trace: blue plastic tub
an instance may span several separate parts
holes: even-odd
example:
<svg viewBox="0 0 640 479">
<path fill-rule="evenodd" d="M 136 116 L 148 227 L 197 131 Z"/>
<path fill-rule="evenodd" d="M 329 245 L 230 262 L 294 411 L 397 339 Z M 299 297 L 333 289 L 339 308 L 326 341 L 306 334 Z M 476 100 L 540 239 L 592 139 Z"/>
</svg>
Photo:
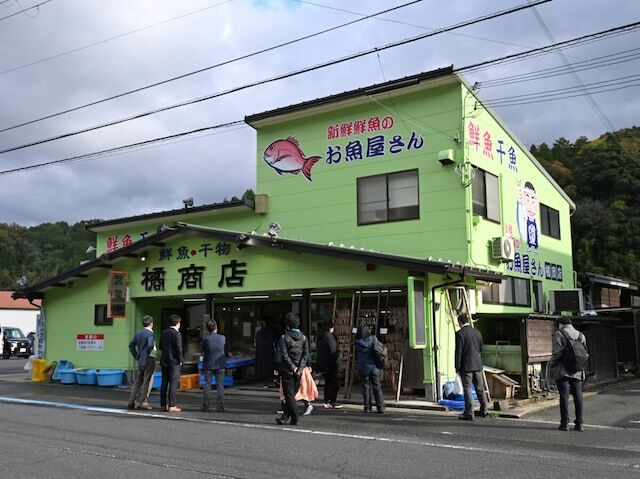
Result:
<svg viewBox="0 0 640 479">
<path fill-rule="evenodd" d="M 56 367 L 54 371 L 54 373 L 52 377 L 53 380 L 60 380 L 60 372 L 64 370 L 73 369 L 73 363 L 70 361 L 66 359 L 61 359 L 56 361 Z"/>
<path fill-rule="evenodd" d="M 60 382 L 63 384 L 75 384 L 77 381 L 76 371 L 72 369 L 64 369 L 66 370 L 61 370 L 59 375 L 60 377 Z"/>
<path fill-rule="evenodd" d="M 229 375 L 225 375 L 224 378 L 223 383 L 224 387 L 228 387 L 233 385 L 233 377 Z M 202 373 L 201 372 L 200 377 L 199 383 L 202 387 L 204 384 L 204 374 Z M 214 374 L 212 374 L 212 386 L 217 385 L 217 382 Z"/>
<path fill-rule="evenodd" d="M 153 389 L 158 389 L 161 387 L 162 377 L 162 373 L 160 372 L 155 372 L 153 377 L 152 388 Z"/>
<path fill-rule="evenodd" d="M 86 370 L 76 370 L 77 383 L 83 385 L 97 385 L 97 377 L 96 370 L 92 369 L 88 369 Z"/>
<path fill-rule="evenodd" d="M 106 370 L 98 370 L 96 371 L 98 386 L 118 386 L 122 384 L 124 374 L 124 370 L 120 369 L 116 369 L 110 370 L 104 369 Z"/>
</svg>

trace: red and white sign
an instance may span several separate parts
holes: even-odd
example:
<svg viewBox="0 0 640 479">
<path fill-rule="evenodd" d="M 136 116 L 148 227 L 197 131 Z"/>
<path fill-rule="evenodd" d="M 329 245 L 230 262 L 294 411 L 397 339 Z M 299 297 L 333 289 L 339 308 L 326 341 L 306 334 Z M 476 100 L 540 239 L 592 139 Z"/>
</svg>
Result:
<svg viewBox="0 0 640 479">
<path fill-rule="evenodd" d="M 104 351 L 104 334 L 77 334 L 77 351 Z"/>
</svg>

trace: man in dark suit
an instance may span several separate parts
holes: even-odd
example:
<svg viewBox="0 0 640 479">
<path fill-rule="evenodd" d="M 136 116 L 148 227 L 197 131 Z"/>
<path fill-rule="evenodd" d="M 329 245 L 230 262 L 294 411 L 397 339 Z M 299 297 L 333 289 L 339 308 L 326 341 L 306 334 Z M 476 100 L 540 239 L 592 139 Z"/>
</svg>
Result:
<svg viewBox="0 0 640 479">
<path fill-rule="evenodd" d="M 474 416 L 473 409 L 473 401 L 471 387 L 472 383 L 475 387 L 477 397 L 480 403 L 480 411 L 477 415 L 483 417 L 487 416 L 488 412 L 488 406 L 485 395 L 484 386 L 483 366 L 481 356 L 483 341 L 481 333 L 469 325 L 469 317 L 463 313 L 458 316 L 458 321 L 460 328 L 456 333 L 455 354 L 455 368 L 461 378 L 464 390 L 465 408 L 464 413 L 458 417 L 462 420 L 473 420 Z"/>
<path fill-rule="evenodd" d="M 180 316 L 173 313 L 170 317 L 171 326 L 162 332 L 160 340 L 160 348 L 162 351 L 161 359 L 162 375 L 162 380 L 160 393 L 161 397 L 161 406 L 165 411 L 172 412 L 181 412 L 181 408 L 177 407 L 175 400 L 176 390 L 180 381 L 180 376 L 181 366 L 183 362 L 183 351 L 181 334 L 179 332 L 181 320 Z"/>
<path fill-rule="evenodd" d="M 325 384 L 324 387 L 324 407 L 328 409 L 337 409 L 342 408 L 341 404 L 337 403 L 337 398 L 339 387 L 339 357 L 337 340 L 334 334 L 335 327 L 332 319 L 323 324 L 322 331 L 319 333 L 317 345 L 317 354 L 318 360 L 316 369 L 323 374 Z"/>
<path fill-rule="evenodd" d="M 136 333 L 129 344 L 129 349 L 137 364 L 135 381 L 133 385 L 128 406 L 129 410 L 136 408 L 136 399 L 138 403 L 138 409 L 151 410 L 152 408 L 148 403 L 148 398 L 151 388 L 151 382 L 155 369 L 155 360 L 156 356 L 155 337 L 153 331 L 153 316 L 145 315 L 142 321 L 144 328 Z"/>
<path fill-rule="evenodd" d="M 202 344 L 203 358 L 204 384 L 204 390 L 202 410 L 209 411 L 209 397 L 211 386 L 212 375 L 215 375 L 217 391 L 217 412 L 224 412 L 224 380 L 226 364 L 225 351 L 225 336 L 217 333 L 217 324 L 214 320 L 210 320 L 205 324 L 209 334 L 204 336 Z"/>
</svg>

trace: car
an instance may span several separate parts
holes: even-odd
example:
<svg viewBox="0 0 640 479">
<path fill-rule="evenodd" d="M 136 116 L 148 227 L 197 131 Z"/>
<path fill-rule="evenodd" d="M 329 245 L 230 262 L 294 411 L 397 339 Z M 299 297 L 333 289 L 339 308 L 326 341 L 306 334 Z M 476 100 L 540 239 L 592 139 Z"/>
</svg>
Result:
<svg viewBox="0 0 640 479">
<path fill-rule="evenodd" d="M 4 346 L 3 351 L 3 358 L 7 359 L 11 356 L 24 357 L 28 357 L 33 353 L 29 339 L 25 337 L 23 333 L 19 328 L 11 327 L 3 327 L 3 342 Z"/>
</svg>

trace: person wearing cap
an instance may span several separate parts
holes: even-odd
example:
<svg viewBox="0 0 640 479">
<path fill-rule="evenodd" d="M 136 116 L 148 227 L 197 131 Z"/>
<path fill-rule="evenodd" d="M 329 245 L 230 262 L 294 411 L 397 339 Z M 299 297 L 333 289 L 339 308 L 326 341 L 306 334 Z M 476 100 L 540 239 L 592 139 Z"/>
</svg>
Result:
<svg viewBox="0 0 640 479">
<path fill-rule="evenodd" d="M 555 380 L 558 388 L 561 417 L 561 421 L 558 429 L 562 431 L 568 431 L 569 415 L 569 390 L 574 398 L 575 414 L 574 431 L 583 432 L 583 404 L 582 385 L 586 375 L 583 369 L 576 371 L 569 371 L 564 361 L 565 351 L 569 346 L 568 344 L 569 340 L 577 341 L 578 340 L 586 347 L 586 340 L 585 336 L 574 328 L 570 318 L 566 317 L 561 317 L 558 322 L 560 327 L 552 335 L 552 356 L 549 366 L 549 379 Z"/>
<path fill-rule="evenodd" d="M 343 407 L 337 401 L 337 397 L 339 386 L 339 357 L 338 353 L 337 340 L 334 334 L 335 328 L 333 320 L 329 320 L 324 323 L 318 337 L 317 349 L 318 355 L 317 370 L 323 374 L 324 382 L 324 407 L 328 409 L 338 409 Z"/>
<path fill-rule="evenodd" d="M 460 328 L 455 335 L 455 369 L 460 376 L 462 381 L 464 393 L 465 407 L 464 412 L 458 418 L 462 420 L 474 420 L 473 403 L 471 384 L 475 386 L 477 397 L 480 403 L 480 410 L 476 415 L 485 418 L 488 414 L 488 406 L 484 389 L 483 365 L 481 355 L 483 344 L 482 334 L 476 329 L 470 326 L 468 314 L 462 313 L 458 315 L 458 321 Z"/>
</svg>

